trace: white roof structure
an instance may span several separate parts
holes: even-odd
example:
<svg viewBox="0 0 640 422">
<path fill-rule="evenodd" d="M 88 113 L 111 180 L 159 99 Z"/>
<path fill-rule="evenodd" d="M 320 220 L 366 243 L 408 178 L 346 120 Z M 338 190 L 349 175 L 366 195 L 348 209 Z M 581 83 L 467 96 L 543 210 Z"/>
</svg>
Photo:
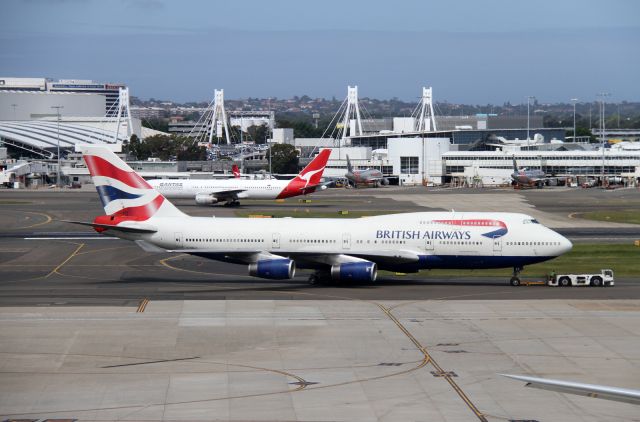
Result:
<svg viewBox="0 0 640 422">
<path fill-rule="evenodd" d="M 5 144 L 29 151 L 47 157 L 53 157 L 56 153 L 58 142 L 58 121 L 44 120 L 29 120 L 27 121 L 0 121 L 0 136 Z M 113 123 L 99 124 L 84 124 L 80 122 L 72 122 L 61 120 L 59 127 L 59 133 L 60 149 L 73 149 L 75 144 L 82 143 L 96 144 L 115 143 L 115 129 Z M 121 142 L 127 139 L 126 130 L 121 130 L 117 140 Z"/>
<path fill-rule="evenodd" d="M 15 121 L 0 121 L 0 137 L 4 143 L 48 158 L 54 157 L 57 151 L 58 137 L 58 121 L 54 118 L 50 119 Z M 65 116 L 61 119 L 59 127 L 60 141 L 60 148 L 66 150 L 73 150 L 76 144 L 109 144 L 120 143 L 128 139 L 127 132 L 127 121 L 121 122 L 119 129 L 116 121 L 112 119 L 105 122 L 105 118 L 74 118 Z M 141 139 L 154 135 L 165 133 L 155 130 L 141 127 L 135 118 L 132 132 L 138 134 Z M 118 136 L 116 141 L 115 133 L 118 130 Z"/>
<path fill-rule="evenodd" d="M 140 120 L 132 118 L 129 108 L 129 88 L 119 87 L 119 95 L 104 115 L 99 117 L 105 106 L 105 99 L 103 95 L 67 93 L 61 96 L 57 93 L 51 95 L 38 92 L 27 92 L 28 96 L 12 97 L 13 94 L 25 94 L 0 91 L 0 99 L 6 109 L 13 105 L 13 117 L 8 120 L 5 112 L 4 121 L 0 115 L 0 139 L 4 144 L 36 154 L 46 158 L 54 158 L 58 153 L 58 146 L 62 151 L 73 150 L 77 144 L 121 144 L 134 134 L 143 139 L 149 136 L 164 133 L 151 129 L 142 128 Z M 87 81 L 64 81 L 59 82 L 70 83 L 83 83 Z M 21 110 L 20 116 L 15 112 L 18 106 Z M 52 115 L 52 109 L 56 109 L 56 114 Z M 9 103 L 15 99 L 17 103 Z M 18 105 L 17 98 L 22 101 Z"/>
</svg>

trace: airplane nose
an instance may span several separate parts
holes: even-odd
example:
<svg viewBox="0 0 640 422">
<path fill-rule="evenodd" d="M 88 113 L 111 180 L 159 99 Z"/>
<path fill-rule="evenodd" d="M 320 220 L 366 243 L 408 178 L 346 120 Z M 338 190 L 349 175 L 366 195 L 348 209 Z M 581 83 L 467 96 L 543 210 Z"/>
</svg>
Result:
<svg viewBox="0 0 640 422">
<path fill-rule="evenodd" d="M 559 250 L 560 254 L 563 254 L 571 251 L 573 246 L 572 242 L 568 239 L 565 237 L 561 235 L 559 235 L 560 239 L 560 245 Z"/>
</svg>

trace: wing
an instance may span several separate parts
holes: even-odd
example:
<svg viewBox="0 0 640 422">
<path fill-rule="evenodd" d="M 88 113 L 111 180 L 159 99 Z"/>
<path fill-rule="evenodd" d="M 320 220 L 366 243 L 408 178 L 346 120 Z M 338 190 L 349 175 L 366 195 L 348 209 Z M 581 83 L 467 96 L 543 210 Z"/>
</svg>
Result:
<svg viewBox="0 0 640 422">
<path fill-rule="evenodd" d="M 212 190 L 203 191 L 198 194 L 206 194 L 215 197 L 218 201 L 222 201 L 230 199 L 237 199 L 238 194 L 246 191 L 246 189 L 210 189 Z"/>
<path fill-rule="evenodd" d="M 383 251 L 351 253 L 332 253 L 302 252 L 294 251 L 280 253 L 294 260 L 299 268 L 322 269 L 326 269 L 334 265 L 338 265 L 347 263 L 368 261 L 376 263 L 379 269 L 395 271 L 409 272 L 413 272 L 420 259 L 417 253 L 411 251 L 383 250 Z"/>
<path fill-rule="evenodd" d="M 498 375 L 526 382 L 525 386 L 564 393 L 624 402 L 638 405 L 640 402 L 640 390 L 627 389 L 600 385 L 588 384 L 558 380 L 539 378 L 535 377 L 511 375 L 507 374 L 500 374 Z"/>
<path fill-rule="evenodd" d="M 184 253 L 205 258 L 240 264 L 249 264 L 264 260 L 287 258 L 294 260 L 302 268 L 319 268 L 351 262 L 367 261 L 374 262 L 381 268 L 385 268 L 418 263 L 420 258 L 416 252 L 408 250 L 388 250 L 353 253 L 326 253 L 291 251 L 281 250 L 276 254 L 254 249 L 223 251 L 211 249 L 177 249 L 167 250 L 150 245 L 143 241 L 138 241 L 138 245 L 148 252 Z"/>
</svg>

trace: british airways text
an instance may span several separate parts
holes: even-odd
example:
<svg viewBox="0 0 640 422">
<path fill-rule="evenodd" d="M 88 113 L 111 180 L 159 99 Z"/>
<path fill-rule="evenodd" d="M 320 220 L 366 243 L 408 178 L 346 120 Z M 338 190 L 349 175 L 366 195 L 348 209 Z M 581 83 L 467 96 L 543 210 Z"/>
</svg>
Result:
<svg viewBox="0 0 640 422">
<path fill-rule="evenodd" d="M 401 239 L 405 240 L 418 239 L 448 239 L 467 240 L 471 239 L 471 235 L 470 231 L 452 231 L 434 230 L 430 231 L 410 230 L 376 230 L 376 239 Z"/>
</svg>

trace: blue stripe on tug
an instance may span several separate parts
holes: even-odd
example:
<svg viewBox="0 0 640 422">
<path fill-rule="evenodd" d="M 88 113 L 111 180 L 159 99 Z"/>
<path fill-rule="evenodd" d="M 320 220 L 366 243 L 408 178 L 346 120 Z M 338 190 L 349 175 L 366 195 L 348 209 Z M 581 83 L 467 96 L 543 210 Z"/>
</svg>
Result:
<svg viewBox="0 0 640 422">
<path fill-rule="evenodd" d="M 143 195 L 140 195 L 129 193 L 108 185 L 103 185 L 99 186 L 95 186 L 98 193 L 103 206 L 105 206 L 109 203 L 115 200 L 124 199 L 135 199 L 140 197 Z"/>
</svg>

